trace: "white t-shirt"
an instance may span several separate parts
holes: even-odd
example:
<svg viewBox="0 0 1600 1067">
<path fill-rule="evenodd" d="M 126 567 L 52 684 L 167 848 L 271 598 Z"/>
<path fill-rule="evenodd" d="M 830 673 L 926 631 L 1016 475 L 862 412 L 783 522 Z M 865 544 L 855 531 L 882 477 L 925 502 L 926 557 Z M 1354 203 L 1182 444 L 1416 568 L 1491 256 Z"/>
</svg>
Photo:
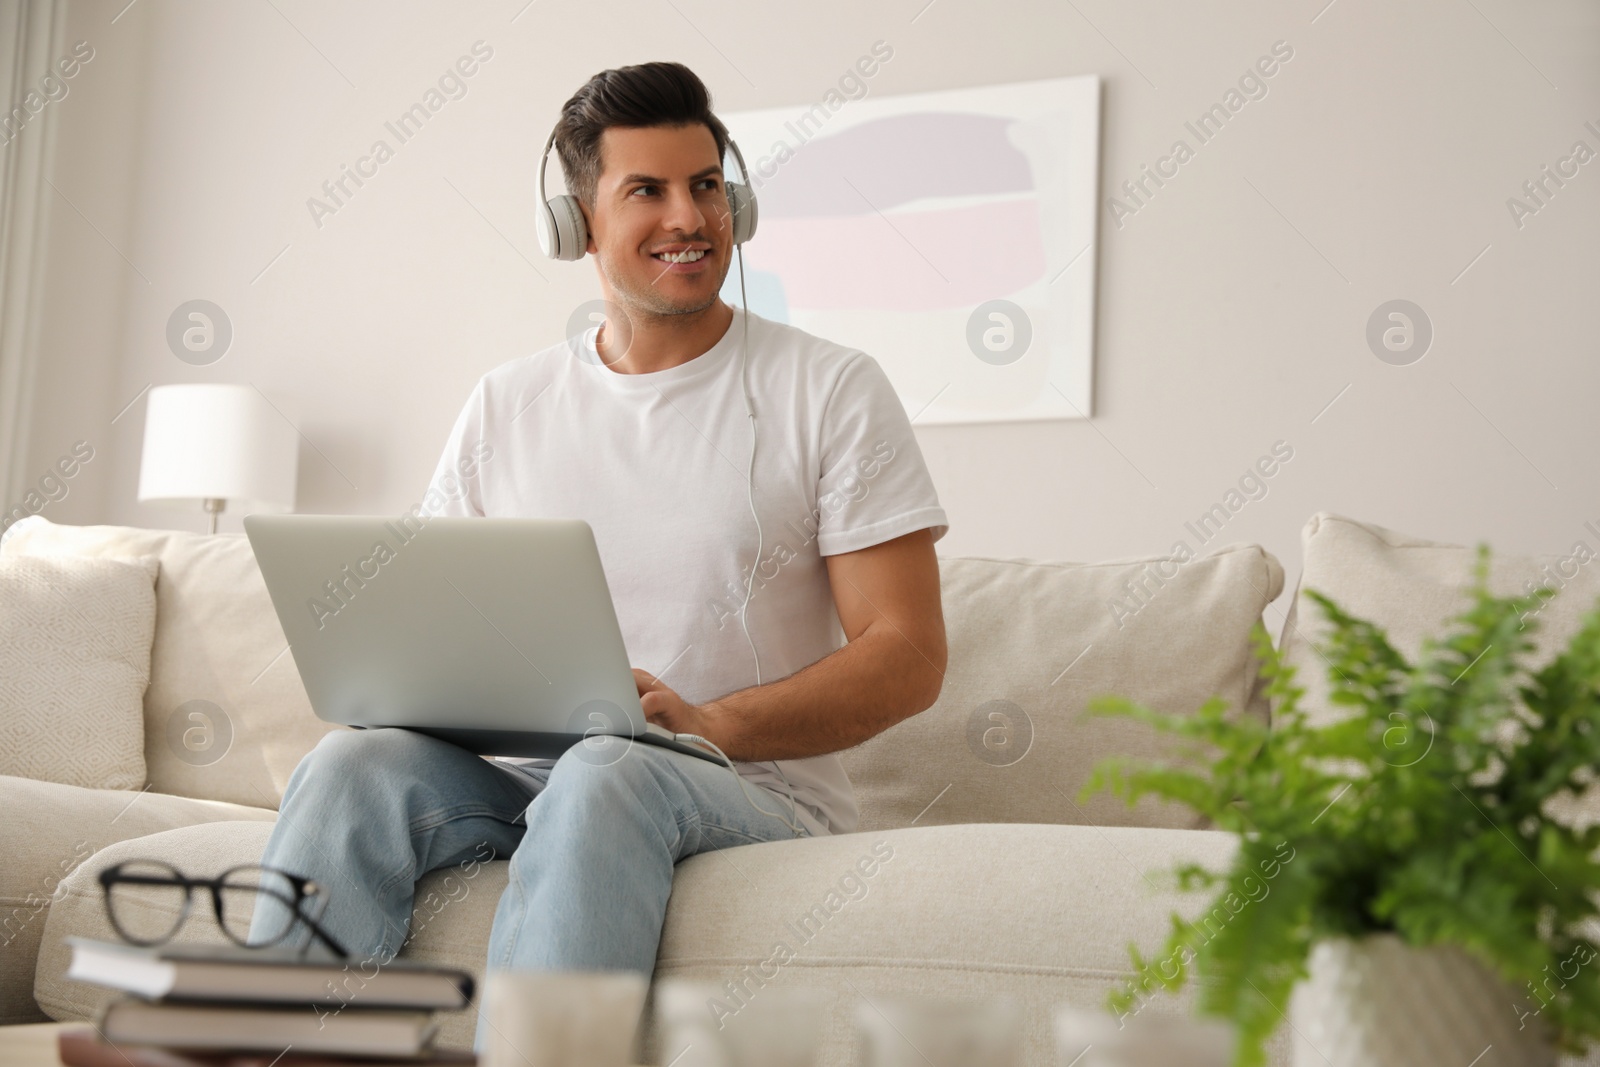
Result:
<svg viewBox="0 0 1600 1067">
<path fill-rule="evenodd" d="M 624 375 L 601 364 L 594 350 L 596 328 L 487 372 L 475 387 L 452 430 L 432 483 L 446 501 L 431 514 L 585 519 L 592 527 L 631 664 L 657 676 L 691 705 L 757 684 L 756 665 L 739 618 L 758 539 L 746 487 L 752 436 L 740 382 L 744 311 L 736 307 L 730 328 L 708 351 L 678 366 L 651 373 Z M 771 683 L 798 671 L 845 645 L 822 556 L 856 551 L 926 527 L 939 540 L 949 528 L 902 403 L 878 363 L 869 356 L 751 313 L 748 380 L 756 418 L 754 497 L 761 524 L 761 555 L 748 610 L 749 632 L 760 655 L 760 682 Z M 735 765 L 746 779 L 788 799 L 777 765 L 793 789 L 798 817 L 815 834 L 853 831 L 858 820 L 854 794 L 837 754 L 811 758 Z"/>
</svg>

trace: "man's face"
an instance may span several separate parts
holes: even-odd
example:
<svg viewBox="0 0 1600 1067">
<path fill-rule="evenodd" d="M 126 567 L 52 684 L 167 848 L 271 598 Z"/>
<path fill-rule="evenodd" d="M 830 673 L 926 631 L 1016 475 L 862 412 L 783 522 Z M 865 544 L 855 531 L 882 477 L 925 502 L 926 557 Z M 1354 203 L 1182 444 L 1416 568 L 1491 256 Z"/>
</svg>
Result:
<svg viewBox="0 0 1600 1067">
<path fill-rule="evenodd" d="M 660 315 L 679 315 L 701 311 L 715 303 L 733 258 L 732 222 L 714 137 L 707 126 L 699 125 L 606 129 L 601 136 L 602 169 L 588 218 L 590 241 L 588 251 L 596 255 L 599 270 L 616 299 L 630 311 Z M 689 248 L 705 253 L 694 263 L 670 263 L 657 254 Z"/>
</svg>

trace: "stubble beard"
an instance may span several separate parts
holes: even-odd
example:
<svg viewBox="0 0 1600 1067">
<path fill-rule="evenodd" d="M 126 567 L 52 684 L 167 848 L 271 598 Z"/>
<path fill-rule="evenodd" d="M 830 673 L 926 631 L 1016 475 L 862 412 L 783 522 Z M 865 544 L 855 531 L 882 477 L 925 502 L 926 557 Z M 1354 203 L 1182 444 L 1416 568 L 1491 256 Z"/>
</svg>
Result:
<svg viewBox="0 0 1600 1067">
<path fill-rule="evenodd" d="M 724 265 L 716 284 L 704 301 L 687 305 L 671 301 L 652 285 L 637 286 L 611 269 L 607 257 L 598 255 L 600 269 L 626 314 L 635 319 L 664 319 L 697 314 L 705 311 L 717 303 L 731 264 Z"/>
</svg>

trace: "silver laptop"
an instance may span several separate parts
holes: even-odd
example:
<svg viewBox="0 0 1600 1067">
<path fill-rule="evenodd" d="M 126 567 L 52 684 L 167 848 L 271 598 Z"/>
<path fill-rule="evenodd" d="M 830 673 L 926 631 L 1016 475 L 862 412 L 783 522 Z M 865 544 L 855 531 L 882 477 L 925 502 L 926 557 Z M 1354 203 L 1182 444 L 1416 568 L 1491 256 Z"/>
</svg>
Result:
<svg viewBox="0 0 1600 1067">
<path fill-rule="evenodd" d="M 715 755 L 645 719 L 592 530 L 586 521 L 495 518 L 250 515 L 243 523 L 314 710 L 325 721 L 361 728 L 402 727 L 450 741 L 478 754 L 553 758 L 595 734 L 630 737 L 720 762 Z"/>
</svg>

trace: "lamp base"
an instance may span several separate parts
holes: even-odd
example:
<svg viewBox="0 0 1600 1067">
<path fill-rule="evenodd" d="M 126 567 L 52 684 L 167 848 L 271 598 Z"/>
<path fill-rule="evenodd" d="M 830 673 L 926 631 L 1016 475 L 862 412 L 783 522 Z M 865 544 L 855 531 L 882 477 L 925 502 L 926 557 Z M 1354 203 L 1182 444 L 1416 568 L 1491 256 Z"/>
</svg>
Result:
<svg viewBox="0 0 1600 1067">
<path fill-rule="evenodd" d="M 218 516 L 225 508 L 226 500 L 222 498 L 205 498 L 203 502 L 203 507 L 208 516 L 209 522 L 208 534 L 213 535 L 217 534 Z"/>
</svg>

